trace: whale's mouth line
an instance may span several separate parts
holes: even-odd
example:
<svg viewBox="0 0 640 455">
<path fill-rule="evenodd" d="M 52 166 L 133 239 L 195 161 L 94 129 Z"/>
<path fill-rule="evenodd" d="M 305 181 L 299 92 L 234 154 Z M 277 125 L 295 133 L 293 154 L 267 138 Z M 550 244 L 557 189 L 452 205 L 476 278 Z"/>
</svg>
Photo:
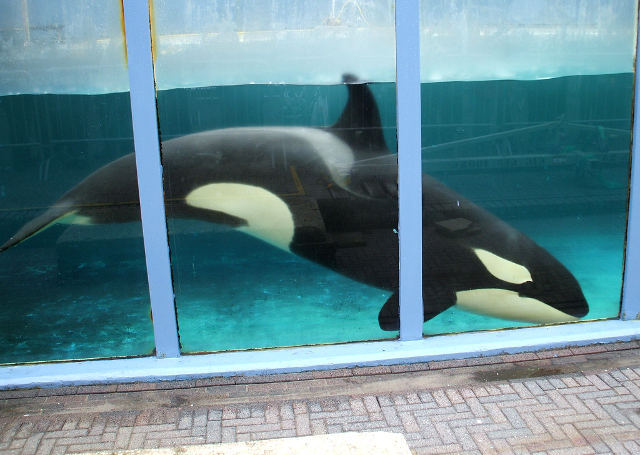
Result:
<svg viewBox="0 0 640 455">
<path fill-rule="evenodd" d="M 579 318 L 568 314 L 534 298 L 524 297 L 514 291 L 503 289 L 489 288 L 491 289 L 476 289 L 456 292 L 456 306 L 461 309 L 472 313 L 520 322 L 527 322 L 543 324 L 579 321 Z"/>
</svg>

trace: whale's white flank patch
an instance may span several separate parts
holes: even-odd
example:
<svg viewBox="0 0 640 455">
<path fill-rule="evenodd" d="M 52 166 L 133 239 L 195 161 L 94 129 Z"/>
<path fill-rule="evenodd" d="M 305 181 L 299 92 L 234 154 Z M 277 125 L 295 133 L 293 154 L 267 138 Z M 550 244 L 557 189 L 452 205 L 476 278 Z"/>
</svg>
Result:
<svg viewBox="0 0 640 455">
<path fill-rule="evenodd" d="M 536 323 L 555 323 L 576 321 L 579 319 L 554 308 L 536 299 L 520 296 L 517 292 L 501 289 L 474 289 L 476 290 L 460 291 L 456 293 L 457 300 L 456 306 L 470 312 L 509 320 Z"/>
<path fill-rule="evenodd" d="M 526 267 L 508 260 L 483 249 L 475 249 L 473 250 L 485 267 L 490 273 L 499 279 L 514 284 L 521 284 L 532 280 L 531 274 Z"/>
<path fill-rule="evenodd" d="M 294 236 L 294 224 L 293 217 L 287 205 L 277 196 L 261 187 L 234 183 L 213 183 L 197 188 L 187 195 L 186 202 L 189 206 L 225 213 L 246 220 L 248 225 L 237 229 L 289 252 L 289 246 Z"/>
</svg>

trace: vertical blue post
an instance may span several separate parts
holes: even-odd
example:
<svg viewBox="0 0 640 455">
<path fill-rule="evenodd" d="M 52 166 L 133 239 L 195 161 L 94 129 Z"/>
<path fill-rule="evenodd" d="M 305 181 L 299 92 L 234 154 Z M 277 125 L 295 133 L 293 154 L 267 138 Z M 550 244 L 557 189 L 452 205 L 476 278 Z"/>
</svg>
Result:
<svg viewBox="0 0 640 455">
<path fill-rule="evenodd" d="M 400 295 L 400 340 L 413 340 L 422 338 L 423 317 L 422 298 L 422 228 L 421 139 L 420 66 L 420 21 L 419 0 L 396 0 L 396 74 L 399 202 Z"/>
<path fill-rule="evenodd" d="M 123 0 L 130 85 L 130 93 L 140 204 L 148 280 L 152 311 L 156 351 L 158 357 L 178 357 L 180 353 L 169 254 L 163 193 L 162 168 L 160 158 L 155 91 L 150 31 L 149 5 L 147 0 Z"/>
<path fill-rule="evenodd" d="M 640 63 L 637 58 L 637 47 L 636 49 L 635 72 L 634 105 L 633 117 L 634 119 L 632 139 L 631 160 L 630 193 L 625 261 L 625 269 L 623 285 L 623 293 L 621 313 L 621 319 L 626 320 L 640 319 Z M 640 38 L 640 27 L 637 31 L 638 40 Z"/>
</svg>

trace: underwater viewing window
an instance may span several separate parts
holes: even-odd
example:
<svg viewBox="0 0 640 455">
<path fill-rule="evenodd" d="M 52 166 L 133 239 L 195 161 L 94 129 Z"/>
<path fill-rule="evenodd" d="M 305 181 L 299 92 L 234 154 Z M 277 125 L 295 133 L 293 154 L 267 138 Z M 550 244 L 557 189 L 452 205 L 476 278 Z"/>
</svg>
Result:
<svg viewBox="0 0 640 455">
<path fill-rule="evenodd" d="M 632 0 L 406 0 L 242 0 L 159 0 L 89 1 L 0 0 L 0 275 L 2 364 L 124 357 L 144 358 L 103 361 L 146 366 L 161 376 L 235 372 L 224 359 L 237 355 L 246 371 L 266 371 L 279 354 L 295 363 L 315 351 L 311 368 L 407 360 L 459 357 L 469 353 L 553 344 L 561 323 L 572 336 L 587 340 L 590 327 L 633 319 L 640 313 L 640 287 L 626 279 L 639 264 L 636 190 L 629 180 L 640 168 L 631 162 L 638 4 Z M 491 348 L 467 341 L 484 330 L 540 326 L 491 334 Z M 28 370 L 0 368 L 0 379 Z M 145 377 L 143 369 L 121 377 Z"/>
<path fill-rule="evenodd" d="M 253 2 L 202 2 L 196 5 L 198 21 L 192 21 L 193 13 L 176 0 L 154 1 L 155 73 L 158 86 L 173 89 L 157 91 L 171 259 L 182 352 L 210 351 L 328 343 L 396 337 L 398 326 L 390 330 L 378 323 L 380 308 L 398 292 L 397 177 L 395 147 L 395 95 L 393 83 L 364 83 L 357 72 L 375 54 L 379 71 L 394 72 L 394 28 L 393 1 L 379 0 L 360 8 L 347 5 L 339 11 L 332 10 L 330 2 L 296 2 L 286 9 L 274 2 L 269 16 Z M 383 42 L 387 52 L 378 55 L 378 42 Z M 329 46 L 337 46 L 340 52 L 328 52 Z"/>
<path fill-rule="evenodd" d="M 84 2 L 79 12 L 76 2 L 2 1 L 0 20 L 0 171 L 0 294 L 3 302 L 0 311 L 0 363 L 28 362 L 153 354 L 154 344 L 134 165 L 127 170 L 134 183 L 128 194 L 122 186 L 119 192 L 104 191 L 105 175 L 94 174 L 94 183 L 90 185 L 82 180 L 106 164 L 129 154 L 133 152 L 131 116 L 123 36 L 118 3 Z M 106 92 L 100 89 L 105 71 L 121 82 L 117 92 Z"/>
<path fill-rule="evenodd" d="M 422 0 L 421 5 L 422 145 L 425 197 L 432 186 L 437 204 L 427 204 L 424 213 L 424 266 L 425 336 L 431 334 L 619 317 L 629 177 L 637 1 L 612 1 L 471 2 Z M 433 259 L 445 254 L 445 244 L 447 261 Z"/>
</svg>

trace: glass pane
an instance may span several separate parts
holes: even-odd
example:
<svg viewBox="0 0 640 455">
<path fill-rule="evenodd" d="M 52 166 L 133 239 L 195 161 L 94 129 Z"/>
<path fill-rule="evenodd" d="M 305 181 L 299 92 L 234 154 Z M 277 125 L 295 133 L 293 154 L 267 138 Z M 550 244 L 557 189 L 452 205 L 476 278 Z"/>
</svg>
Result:
<svg viewBox="0 0 640 455">
<path fill-rule="evenodd" d="M 397 175 L 395 154 L 394 17 L 392 1 L 190 1 L 164 0 L 155 2 L 156 71 L 170 242 L 180 337 L 183 351 L 192 352 L 325 343 L 396 337 L 397 320 L 379 322 L 378 315 L 386 302 L 397 302 L 398 271 L 397 222 Z"/>
<path fill-rule="evenodd" d="M 0 286 L 2 297 L 0 316 L 0 362 L 5 363 L 150 354 L 154 348 L 139 211 L 126 66 L 119 2 L 89 1 L 4 1 L 0 2 L 0 42 L 3 50 L 0 56 L 0 245 Z"/>
<path fill-rule="evenodd" d="M 421 9 L 422 122 L 424 187 L 424 266 L 425 334 L 429 334 L 618 317 L 620 303 L 628 182 L 635 35 L 636 2 L 630 0 L 560 1 L 487 0 L 483 2 L 422 0 Z"/>
</svg>

